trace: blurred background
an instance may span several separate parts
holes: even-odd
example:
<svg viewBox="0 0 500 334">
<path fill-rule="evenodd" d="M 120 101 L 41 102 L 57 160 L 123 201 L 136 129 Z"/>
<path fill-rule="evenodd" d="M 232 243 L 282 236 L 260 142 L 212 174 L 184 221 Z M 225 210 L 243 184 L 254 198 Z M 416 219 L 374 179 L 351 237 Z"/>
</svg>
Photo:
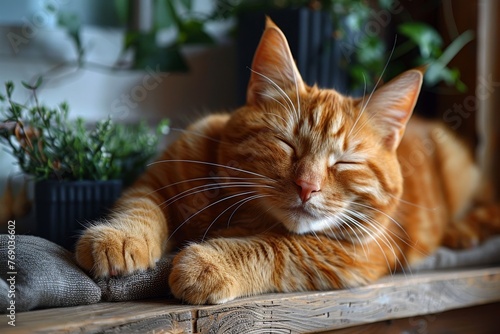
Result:
<svg viewBox="0 0 500 334">
<path fill-rule="evenodd" d="M 478 154 L 486 173 L 498 181 L 494 168 L 498 165 L 498 116 L 490 111 L 499 107 L 498 94 L 500 83 L 498 46 L 500 7 L 496 0 L 372 0 L 337 0 L 323 1 L 277 0 L 273 1 L 245 0 L 20 0 L 0 2 L 0 91 L 4 94 L 3 82 L 12 81 L 16 86 L 14 98 L 24 103 L 33 102 L 32 92 L 23 88 L 21 81 L 33 85 L 42 77 L 37 93 L 42 104 L 56 105 L 64 101 L 68 103 L 71 117 L 83 117 L 90 125 L 111 115 L 114 122 L 133 123 L 144 120 L 153 125 L 166 118 L 170 121 L 171 132 L 164 141 L 171 141 L 186 124 L 211 111 L 231 110 L 242 104 L 252 56 L 264 26 L 264 15 L 269 15 L 285 32 L 301 72 L 308 83 L 337 89 L 346 94 L 357 96 L 370 92 L 375 86 L 406 69 L 426 64 L 429 68 L 417 112 L 424 116 L 440 119 L 457 131 Z M 5 145 L 0 151 L 0 207 L 7 205 L 6 197 L 20 207 L 3 215 L 0 219 L 4 220 L 23 215 L 30 207 L 16 199 L 25 180 Z M 13 185 L 11 195 L 4 192 L 9 182 Z"/>
</svg>

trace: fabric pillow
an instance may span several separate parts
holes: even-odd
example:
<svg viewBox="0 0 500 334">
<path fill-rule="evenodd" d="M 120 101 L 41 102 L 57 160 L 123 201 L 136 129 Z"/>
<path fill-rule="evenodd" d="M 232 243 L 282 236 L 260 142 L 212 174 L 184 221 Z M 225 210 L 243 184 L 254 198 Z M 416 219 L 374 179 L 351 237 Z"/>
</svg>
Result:
<svg viewBox="0 0 500 334">
<path fill-rule="evenodd" d="M 423 271 L 427 271 L 440 269 L 463 268 L 469 267 L 488 266 L 500 264 L 500 236 L 494 236 L 478 246 L 473 248 L 460 250 L 453 250 L 443 247 L 438 248 L 436 252 L 427 257 L 421 261 L 411 266 L 411 269 L 416 272 Z"/>
<path fill-rule="evenodd" d="M 95 303 L 101 300 L 101 291 L 98 285 L 75 264 L 72 253 L 61 247 L 47 240 L 35 236 L 23 235 L 15 235 L 15 249 L 10 245 L 15 254 L 14 264 L 10 263 L 13 267 L 9 269 L 8 256 L 8 248 L 9 235 L 4 234 L 0 236 L 0 295 L 0 313 L 5 313 L 11 300 L 15 301 L 16 312 L 31 310 L 37 308 L 74 306 Z M 8 294 L 11 284 L 15 289 L 15 298 L 9 298 Z M 16 274 L 7 274 L 10 272 L 16 272 Z M 13 277 L 15 282 L 9 279 Z"/>
<path fill-rule="evenodd" d="M 171 267 L 171 261 L 172 257 L 168 257 L 160 259 L 155 268 L 133 274 L 128 276 L 120 277 L 113 277 L 106 279 L 99 279 L 96 281 L 102 292 L 102 298 L 106 301 L 122 301 L 171 296 L 168 284 L 168 278 Z"/>
</svg>

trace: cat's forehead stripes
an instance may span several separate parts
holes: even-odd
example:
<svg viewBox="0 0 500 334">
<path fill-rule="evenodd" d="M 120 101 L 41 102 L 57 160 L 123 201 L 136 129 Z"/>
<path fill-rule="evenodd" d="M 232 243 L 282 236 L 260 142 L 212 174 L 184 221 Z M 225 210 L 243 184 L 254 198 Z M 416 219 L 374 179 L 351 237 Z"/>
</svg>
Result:
<svg viewBox="0 0 500 334">
<path fill-rule="evenodd" d="M 330 91 L 321 91 L 313 86 L 307 93 L 301 96 L 300 102 L 301 114 L 297 123 L 296 121 L 295 126 L 292 134 L 299 142 L 304 150 L 311 153 L 318 154 L 324 154 L 328 160 L 336 159 L 340 155 L 349 148 L 349 141 L 347 135 L 352 124 L 353 106 L 351 100 L 339 96 L 336 92 Z"/>
<path fill-rule="evenodd" d="M 342 129 L 344 125 L 345 119 L 341 110 L 333 108 L 329 105 L 317 104 L 307 111 L 306 121 L 302 122 L 306 124 L 308 129 L 316 131 L 320 131 L 329 136 L 334 136 L 338 134 Z"/>
</svg>

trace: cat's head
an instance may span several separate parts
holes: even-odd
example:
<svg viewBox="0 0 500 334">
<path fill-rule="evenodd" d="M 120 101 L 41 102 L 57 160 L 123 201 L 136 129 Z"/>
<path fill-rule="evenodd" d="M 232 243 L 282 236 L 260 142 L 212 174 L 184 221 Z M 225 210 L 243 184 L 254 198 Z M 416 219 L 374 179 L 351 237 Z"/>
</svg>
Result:
<svg viewBox="0 0 500 334">
<path fill-rule="evenodd" d="M 235 112 L 229 122 L 224 135 L 224 141 L 229 144 L 220 152 L 220 160 L 256 174 L 243 173 L 238 176 L 251 177 L 255 194 L 255 205 L 277 218 L 289 230 L 296 233 L 305 233 L 316 231 L 351 234 L 351 231 L 364 229 L 366 222 L 379 222 L 387 220 L 402 192 L 402 178 L 396 152 L 417 99 L 422 81 L 422 72 L 415 70 L 405 72 L 373 93 L 358 99 L 344 96 L 333 90 L 307 86 L 303 81 L 296 67 L 285 37 L 281 30 L 268 19 L 261 41 L 255 54 L 247 94 L 247 104 Z M 259 179 L 257 173 L 267 178 Z M 258 200 L 258 195 L 267 196 Z"/>
</svg>

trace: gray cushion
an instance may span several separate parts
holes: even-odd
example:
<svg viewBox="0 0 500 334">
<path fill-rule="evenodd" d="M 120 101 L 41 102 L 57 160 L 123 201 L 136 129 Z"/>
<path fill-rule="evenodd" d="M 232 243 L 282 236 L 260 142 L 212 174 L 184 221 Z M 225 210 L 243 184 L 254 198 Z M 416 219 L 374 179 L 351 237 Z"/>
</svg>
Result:
<svg viewBox="0 0 500 334">
<path fill-rule="evenodd" d="M 121 301 L 170 296 L 170 291 L 168 285 L 168 277 L 170 272 L 171 262 L 171 258 L 163 258 L 158 262 L 156 268 L 136 273 L 132 275 L 123 277 L 114 277 L 106 279 L 98 279 L 97 282 L 102 291 L 103 300 L 108 301 Z"/>
<path fill-rule="evenodd" d="M 468 267 L 489 266 L 500 264 L 500 236 L 494 236 L 478 246 L 473 248 L 460 250 L 453 250 L 443 247 L 438 248 L 436 252 L 427 257 L 421 261 L 411 266 L 412 271 L 416 272 L 423 271 L 427 271 L 439 269 L 464 268 Z"/>
<path fill-rule="evenodd" d="M 61 247 L 47 240 L 38 237 L 25 235 L 16 235 L 15 242 L 15 268 L 8 268 L 8 245 L 9 235 L 0 235 L 0 276 L 2 283 L 0 283 L 0 306 L 1 312 L 5 313 L 11 299 L 7 295 L 9 285 L 7 279 L 11 276 L 15 277 L 15 299 L 16 312 L 39 308 L 73 306 L 95 303 L 101 299 L 101 290 L 91 278 L 87 275 L 74 263 L 72 253 Z M 8 273 L 13 271 L 17 273 L 12 275 Z"/>
<path fill-rule="evenodd" d="M 72 306 L 96 303 L 101 300 L 110 301 L 120 301 L 169 296 L 168 277 L 170 270 L 171 258 L 165 258 L 160 260 L 155 268 L 128 276 L 105 279 L 100 279 L 95 282 L 77 266 L 72 253 L 48 240 L 33 236 L 23 235 L 16 235 L 15 244 L 16 257 L 15 261 L 15 298 L 16 312 L 24 311 L 40 308 Z M 0 313 L 6 313 L 11 299 L 8 296 L 9 285 L 7 280 L 9 276 L 8 263 L 8 235 L 0 235 Z"/>
</svg>

